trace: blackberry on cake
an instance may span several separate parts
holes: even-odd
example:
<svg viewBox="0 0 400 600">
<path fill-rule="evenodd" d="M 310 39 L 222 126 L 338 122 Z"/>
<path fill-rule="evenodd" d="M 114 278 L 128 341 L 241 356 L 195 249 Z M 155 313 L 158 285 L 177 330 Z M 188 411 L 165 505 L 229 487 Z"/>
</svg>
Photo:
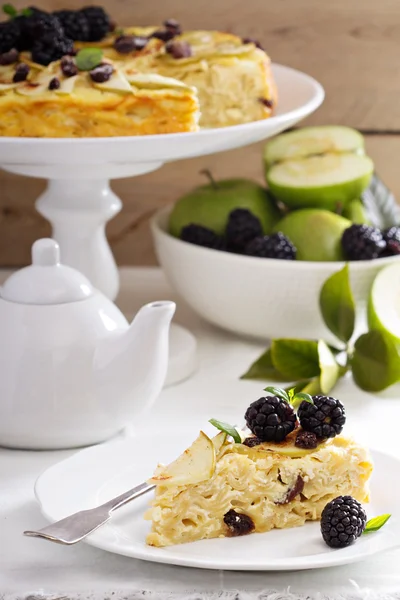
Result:
<svg viewBox="0 0 400 600">
<path fill-rule="evenodd" d="M 300 405 L 297 414 L 301 427 L 306 431 L 313 433 L 319 438 L 331 438 L 341 433 L 346 420 L 344 405 L 337 399 L 332 397 L 321 395 L 312 396 L 313 403 L 303 401 Z"/>
<path fill-rule="evenodd" d="M 90 37 L 90 29 L 88 20 L 83 11 L 61 10 L 53 13 L 53 15 L 57 17 L 63 28 L 65 35 L 74 41 L 88 41 Z"/>
<path fill-rule="evenodd" d="M 296 427 L 296 415 L 291 405 L 284 400 L 276 396 L 267 396 L 257 400 L 250 405 L 245 414 L 246 423 L 252 433 L 258 438 L 263 441 L 273 441 L 278 443 L 284 440 Z"/>
<path fill-rule="evenodd" d="M 90 6 L 83 8 L 80 12 L 84 15 L 87 20 L 89 28 L 88 41 L 99 41 L 103 39 L 110 32 L 111 28 L 111 22 L 109 16 L 103 8 L 99 6 Z"/>
</svg>

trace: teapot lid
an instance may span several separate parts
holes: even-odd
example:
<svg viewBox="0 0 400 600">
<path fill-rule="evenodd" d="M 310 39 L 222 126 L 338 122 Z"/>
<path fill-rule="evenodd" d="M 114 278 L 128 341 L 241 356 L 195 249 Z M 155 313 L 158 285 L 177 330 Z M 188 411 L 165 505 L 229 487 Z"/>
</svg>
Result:
<svg viewBox="0 0 400 600">
<path fill-rule="evenodd" d="M 32 247 L 32 265 L 24 268 L 10 276 L 0 290 L 0 297 L 8 301 L 21 304 L 44 305 L 52 305 L 76 302 L 90 297 L 93 293 L 93 288 L 88 279 L 78 271 L 60 263 L 60 249 L 58 244 L 54 239 L 44 238 L 36 241 Z"/>
</svg>

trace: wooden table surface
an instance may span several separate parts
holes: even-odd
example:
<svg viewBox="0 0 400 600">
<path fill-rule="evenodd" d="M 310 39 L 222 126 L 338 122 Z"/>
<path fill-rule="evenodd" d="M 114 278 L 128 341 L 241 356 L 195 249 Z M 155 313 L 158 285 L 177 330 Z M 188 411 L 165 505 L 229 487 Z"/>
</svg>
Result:
<svg viewBox="0 0 400 600">
<path fill-rule="evenodd" d="M 400 151 L 400 128 L 398 60 L 400 45 L 400 0 L 336 0 L 332 2 L 317 0 L 277 0 L 273 3 L 262 0 L 174 0 L 137 2 L 122 0 L 102 1 L 118 23 L 125 24 L 156 24 L 169 17 L 176 17 L 185 28 L 211 28 L 227 30 L 259 39 L 274 61 L 300 69 L 317 78 L 326 90 L 326 102 L 306 123 L 311 124 L 343 124 L 357 128 L 365 134 L 368 152 L 375 161 L 377 172 L 400 198 L 400 180 L 397 176 Z M 262 143 L 250 147 L 221 154 L 167 165 L 158 171 L 142 177 L 115 181 L 113 186 L 124 202 L 124 209 L 109 225 L 108 234 L 119 264 L 154 264 L 155 260 L 148 228 L 149 217 L 162 205 L 173 201 L 204 180 L 198 171 L 206 167 L 211 169 L 217 178 L 240 176 L 263 180 L 261 157 Z M 34 201 L 44 187 L 44 182 L 0 173 L 0 266 L 19 266 L 28 262 L 31 244 L 39 237 L 50 234 L 49 225 L 34 210 Z M 79 8 L 83 3 L 79 0 L 42 0 L 37 4 L 44 8 Z M 20 0 L 15 5 L 21 9 L 26 3 Z"/>
</svg>

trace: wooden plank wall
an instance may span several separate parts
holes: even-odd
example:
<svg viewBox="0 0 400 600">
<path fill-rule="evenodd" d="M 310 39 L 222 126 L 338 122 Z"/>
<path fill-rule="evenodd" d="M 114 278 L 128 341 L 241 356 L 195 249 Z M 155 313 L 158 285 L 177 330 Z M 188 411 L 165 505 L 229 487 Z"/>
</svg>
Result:
<svg viewBox="0 0 400 600">
<path fill-rule="evenodd" d="M 400 158 L 400 79 L 397 65 L 400 48 L 400 0 L 336 0 L 332 2 L 321 0 L 192 0 L 135 0 L 108 0 L 103 3 L 120 24 L 156 24 L 169 17 L 175 17 L 187 28 L 219 28 L 259 39 L 275 61 L 300 69 L 316 77 L 326 89 L 326 102 L 307 122 L 311 124 L 345 124 L 359 129 L 365 134 L 368 152 L 375 161 L 378 171 L 400 199 L 400 181 L 398 165 Z M 119 264 L 154 264 L 155 260 L 148 228 L 148 218 L 161 206 L 174 200 L 203 180 L 198 171 L 206 167 L 211 169 L 216 177 L 244 176 L 262 181 L 261 144 L 201 159 L 193 159 L 165 166 L 157 172 L 137 178 L 114 181 L 113 186 L 124 202 L 124 210 L 109 224 L 108 235 Z M 48 225 L 34 210 L 33 202 L 44 187 L 44 182 L 0 173 L 0 266 L 15 266 L 25 264 L 29 259 L 30 246 L 35 239 L 49 233 Z M 80 0 L 43 0 L 37 5 L 47 8 L 82 7 Z M 22 8 L 25 2 L 16 2 Z"/>
</svg>

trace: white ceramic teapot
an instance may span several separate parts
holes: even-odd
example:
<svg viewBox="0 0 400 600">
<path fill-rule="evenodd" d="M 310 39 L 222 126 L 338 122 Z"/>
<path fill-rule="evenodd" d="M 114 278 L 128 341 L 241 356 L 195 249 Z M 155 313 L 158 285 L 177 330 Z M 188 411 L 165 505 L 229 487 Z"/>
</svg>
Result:
<svg viewBox="0 0 400 600">
<path fill-rule="evenodd" d="M 142 410 L 150 406 L 161 390 L 167 372 L 169 327 L 175 308 L 174 302 L 155 302 L 142 307 L 130 325 L 117 307 L 101 293 L 94 289 L 86 278 L 76 270 L 60 264 L 59 245 L 53 239 L 41 239 L 34 243 L 32 250 L 32 265 L 11 275 L 0 290 L 0 445 L 17 448 L 34 449 L 51 449 L 77 447 L 103 441 L 120 431 Z"/>
</svg>

